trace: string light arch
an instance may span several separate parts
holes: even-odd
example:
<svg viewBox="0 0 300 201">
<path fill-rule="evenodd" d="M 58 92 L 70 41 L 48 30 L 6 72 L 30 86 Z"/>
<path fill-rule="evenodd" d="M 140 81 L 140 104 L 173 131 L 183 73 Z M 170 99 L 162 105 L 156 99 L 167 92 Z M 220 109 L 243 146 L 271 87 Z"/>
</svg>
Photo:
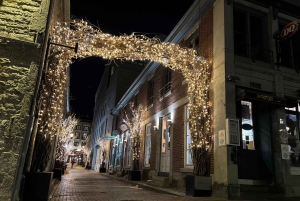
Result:
<svg viewBox="0 0 300 201">
<path fill-rule="evenodd" d="M 63 112 L 63 100 L 67 79 L 67 68 L 72 62 L 72 58 L 84 58 L 94 56 L 101 57 L 112 61 L 116 59 L 133 61 L 134 60 L 148 60 L 160 63 L 164 66 L 181 73 L 188 85 L 187 95 L 188 99 L 190 134 L 192 138 L 191 146 L 193 155 L 193 160 L 194 164 L 204 159 L 196 159 L 200 154 L 206 152 L 209 147 L 209 138 L 211 129 L 210 116 L 210 104 L 208 96 L 210 80 L 210 66 L 208 61 L 197 54 L 195 50 L 183 47 L 181 47 L 177 44 L 166 42 L 162 42 L 158 39 L 144 36 L 128 35 L 114 36 L 110 34 L 104 33 L 99 29 L 82 20 L 74 20 L 69 27 L 67 23 L 58 23 L 53 29 L 52 42 L 68 46 L 73 46 L 77 43 L 79 44 L 77 53 L 71 49 L 60 46 L 51 46 L 51 63 L 45 71 L 45 81 L 43 84 L 39 103 L 41 107 L 38 120 L 39 126 L 39 131 L 47 136 L 52 137 L 57 133 L 56 126 L 61 121 Z M 196 170 L 198 175 L 205 174 L 200 170 Z"/>
</svg>

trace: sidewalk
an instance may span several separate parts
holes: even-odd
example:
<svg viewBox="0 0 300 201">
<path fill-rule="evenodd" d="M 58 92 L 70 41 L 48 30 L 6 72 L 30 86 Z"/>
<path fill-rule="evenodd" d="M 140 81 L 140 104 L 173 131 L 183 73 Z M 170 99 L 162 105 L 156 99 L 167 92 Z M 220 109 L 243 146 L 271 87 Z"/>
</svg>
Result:
<svg viewBox="0 0 300 201">
<path fill-rule="evenodd" d="M 53 179 L 49 198 L 55 200 L 63 200 L 57 198 L 58 195 L 62 196 L 66 196 L 66 194 L 74 196 L 80 194 L 78 186 L 83 187 L 88 184 L 92 185 L 83 191 L 92 191 L 91 194 L 105 195 L 102 193 L 106 193 L 105 186 L 105 179 L 108 180 L 121 182 L 128 185 L 135 189 L 143 189 L 161 194 L 162 198 L 166 194 L 170 196 L 177 196 L 178 199 L 183 200 L 197 200 L 199 199 L 203 201 L 223 201 L 228 200 L 224 198 L 210 197 L 201 197 L 201 198 L 186 196 L 184 190 L 179 190 L 178 188 L 164 187 L 160 187 L 154 186 L 147 184 L 147 181 L 131 181 L 126 178 L 122 177 L 118 177 L 115 175 L 110 175 L 107 173 L 102 173 L 92 170 L 88 170 L 83 167 L 79 166 L 75 166 L 71 169 L 71 165 L 68 165 L 66 173 L 62 177 L 61 181 L 57 179 Z M 283 198 L 255 199 L 255 201 L 300 201 L 300 197 L 296 198 Z M 243 198 L 235 201 L 248 201 L 250 200 L 244 199 Z M 65 193 L 61 193 L 61 191 L 67 190 L 72 192 Z M 97 176 L 104 178 L 98 181 Z M 93 185 L 97 190 L 92 189 Z M 114 195 L 117 193 L 113 191 Z M 77 184 L 77 187 L 73 186 Z M 101 191 L 101 185 L 103 189 Z M 117 195 L 122 196 L 123 194 Z M 119 198 L 115 200 L 120 200 Z M 72 180 L 72 185 L 70 185 L 71 183 Z"/>
<path fill-rule="evenodd" d="M 141 187 L 141 188 L 153 191 L 160 193 L 163 193 L 171 195 L 182 196 L 186 196 L 185 193 L 185 191 L 181 191 L 177 188 L 173 188 L 169 187 L 168 188 L 164 187 L 158 187 L 147 184 L 147 181 L 133 181 L 129 180 L 126 178 L 122 177 L 118 177 L 114 175 L 109 175 L 109 173 L 98 173 L 101 174 L 103 176 L 120 181 L 125 183 L 132 184 L 130 185 Z M 226 200 L 224 199 L 219 199 L 222 200 Z M 92 169 L 91 171 L 93 171 Z"/>
<path fill-rule="evenodd" d="M 187 197 L 186 193 L 185 195 L 185 190 L 179 191 L 181 190 L 177 188 L 165 187 L 158 187 L 147 184 L 147 181 L 131 181 L 126 178 L 122 177 L 118 177 L 114 175 L 110 175 L 107 173 L 98 173 L 100 174 L 105 177 L 106 177 L 119 181 L 130 184 L 134 186 L 137 186 L 141 188 L 161 193 L 178 196 Z M 270 198 L 254 199 L 256 200 L 250 199 L 251 200 L 245 199 L 235 199 L 235 201 L 300 201 L 300 197 L 285 197 L 283 198 Z M 222 201 L 229 200 L 224 198 L 211 197 L 198 197 L 203 201 Z"/>
</svg>

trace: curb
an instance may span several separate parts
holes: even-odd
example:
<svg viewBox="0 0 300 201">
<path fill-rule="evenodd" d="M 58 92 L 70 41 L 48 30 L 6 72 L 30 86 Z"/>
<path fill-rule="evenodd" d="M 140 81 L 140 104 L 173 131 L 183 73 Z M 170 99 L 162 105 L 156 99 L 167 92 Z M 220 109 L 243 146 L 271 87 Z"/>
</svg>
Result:
<svg viewBox="0 0 300 201">
<path fill-rule="evenodd" d="M 124 178 L 112 176 L 108 175 L 104 173 L 99 175 L 112 179 L 116 179 L 115 180 L 129 184 L 132 184 L 139 187 L 144 189 L 149 190 L 160 193 L 176 196 L 184 197 L 186 196 L 185 193 L 177 191 L 166 189 L 168 188 L 162 188 L 149 185 L 141 183 L 141 182 L 134 181 L 128 180 Z"/>
</svg>

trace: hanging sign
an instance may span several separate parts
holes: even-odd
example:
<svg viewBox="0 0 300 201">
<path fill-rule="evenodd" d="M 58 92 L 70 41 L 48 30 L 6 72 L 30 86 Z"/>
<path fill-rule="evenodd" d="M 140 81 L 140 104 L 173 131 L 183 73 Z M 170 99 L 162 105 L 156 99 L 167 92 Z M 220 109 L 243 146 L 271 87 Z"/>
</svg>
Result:
<svg viewBox="0 0 300 201">
<path fill-rule="evenodd" d="M 294 21 L 290 23 L 285 26 L 281 32 L 280 37 L 281 35 L 281 37 L 286 39 L 291 37 L 298 29 L 298 23 L 295 21 Z"/>
</svg>

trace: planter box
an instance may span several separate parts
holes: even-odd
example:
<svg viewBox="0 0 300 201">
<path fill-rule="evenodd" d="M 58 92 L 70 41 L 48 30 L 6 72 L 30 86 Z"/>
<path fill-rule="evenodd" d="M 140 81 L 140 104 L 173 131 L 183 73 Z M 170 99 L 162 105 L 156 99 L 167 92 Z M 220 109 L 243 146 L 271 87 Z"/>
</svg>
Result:
<svg viewBox="0 0 300 201">
<path fill-rule="evenodd" d="M 138 181 L 141 180 L 141 171 L 137 170 L 128 170 L 128 180 L 134 181 Z"/>
<path fill-rule="evenodd" d="M 106 168 L 101 168 L 100 166 L 99 172 L 102 173 L 106 173 Z"/>
<path fill-rule="evenodd" d="M 202 197 L 211 196 L 212 182 L 212 178 L 208 176 L 202 176 L 190 175 L 186 175 L 186 195 L 188 195 L 196 197 Z"/>
<path fill-rule="evenodd" d="M 54 168 L 53 171 L 53 178 L 57 178 L 57 179 L 61 180 L 62 173 L 62 169 L 60 168 Z"/>
<path fill-rule="evenodd" d="M 25 181 L 24 188 L 23 201 L 48 201 L 48 197 L 49 197 L 51 183 L 53 175 L 53 173 L 51 172 L 27 172 L 29 173 L 25 173 Z"/>
</svg>

